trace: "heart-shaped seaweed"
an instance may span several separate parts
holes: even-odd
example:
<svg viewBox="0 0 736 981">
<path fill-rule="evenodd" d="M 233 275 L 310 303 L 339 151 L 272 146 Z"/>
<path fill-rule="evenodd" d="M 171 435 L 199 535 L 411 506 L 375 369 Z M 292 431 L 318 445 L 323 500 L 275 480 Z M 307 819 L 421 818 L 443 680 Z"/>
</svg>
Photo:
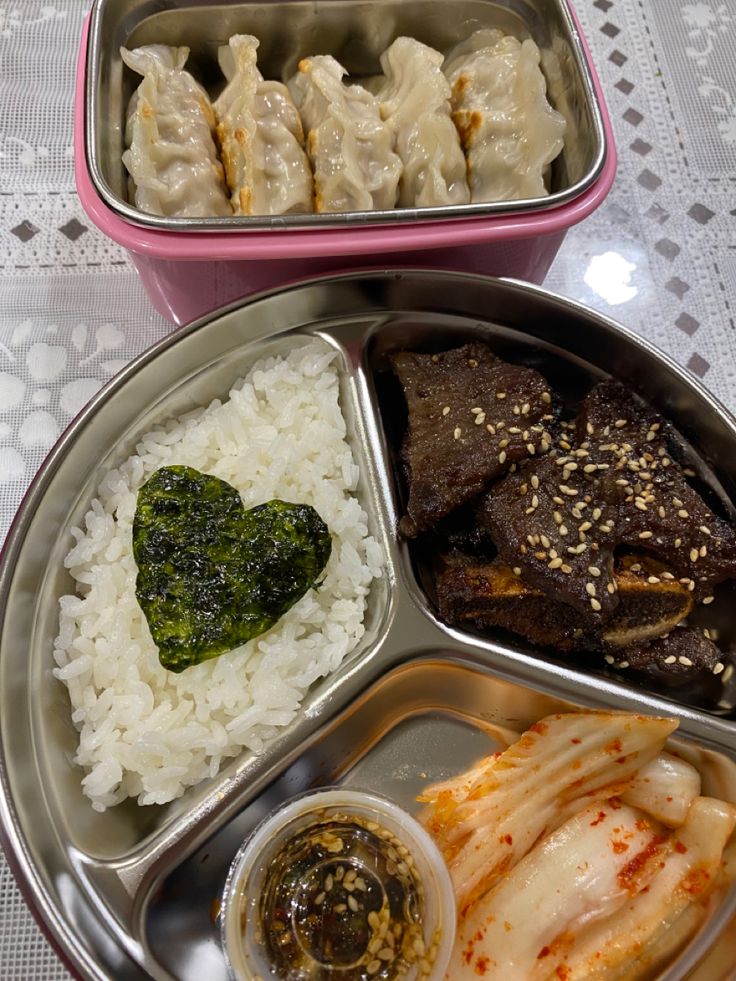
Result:
<svg viewBox="0 0 736 981">
<path fill-rule="evenodd" d="M 238 491 L 225 481 L 184 465 L 159 468 L 139 490 L 133 528 L 133 554 L 138 567 L 136 593 L 164 667 L 175 673 L 232 649 L 271 628 L 318 580 L 331 554 L 331 537 L 323 520 L 311 506 L 274 500 L 245 511 Z"/>
</svg>

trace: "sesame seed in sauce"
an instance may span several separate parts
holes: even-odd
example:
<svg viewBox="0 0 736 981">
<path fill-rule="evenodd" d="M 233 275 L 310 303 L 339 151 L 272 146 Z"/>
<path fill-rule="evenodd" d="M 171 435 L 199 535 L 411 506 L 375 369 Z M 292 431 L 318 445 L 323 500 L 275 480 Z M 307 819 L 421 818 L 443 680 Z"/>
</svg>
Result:
<svg viewBox="0 0 736 981">
<path fill-rule="evenodd" d="M 572 572 L 572 567 L 567 564 L 563 564 L 560 568 L 563 573 L 567 574 L 571 574 Z"/>
<path fill-rule="evenodd" d="M 648 539 L 653 537 L 653 532 L 651 531 L 644 531 L 639 533 L 639 538 L 642 539 Z"/>
<path fill-rule="evenodd" d="M 496 436 L 496 431 L 495 427 L 491 424 L 490 423 L 485 425 L 488 432 L 492 435 Z"/>
<path fill-rule="evenodd" d="M 548 568 L 555 569 L 560 568 L 563 564 L 563 560 L 558 557 L 551 560 L 548 564 Z"/>
<path fill-rule="evenodd" d="M 542 401 L 547 404 L 551 404 L 552 400 L 550 392 L 544 391 L 541 395 Z"/>
<path fill-rule="evenodd" d="M 564 524 L 560 524 L 559 529 L 559 534 L 564 537 L 568 534 L 568 530 L 566 526 Z"/>
<path fill-rule="evenodd" d="M 470 412 L 474 415 L 476 415 L 482 412 L 483 411 L 481 407 L 473 407 L 475 408 L 471 408 Z"/>
<path fill-rule="evenodd" d="M 485 413 L 482 412 L 475 416 L 475 424 L 478 425 L 482 425 L 485 421 Z"/>
<path fill-rule="evenodd" d="M 442 414 L 443 416 L 447 416 L 448 415 L 450 411 L 450 407 L 448 406 L 444 406 L 442 410 Z"/>
<path fill-rule="evenodd" d="M 647 582 L 650 584 L 659 584 L 661 580 L 660 579 L 659 577 L 652 575 L 647 578 Z"/>
<path fill-rule="evenodd" d="M 691 562 L 697 562 L 699 556 L 698 549 L 694 548 L 691 548 L 689 556 Z"/>
<path fill-rule="evenodd" d="M 495 396 L 497 400 L 502 400 L 506 398 L 506 392 L 496 392 Z"/>
<path fill-rule="evenodd" d="M 535 455 L 536 449 L 533 443 L 527 443 L 526 447 L 530 455 Z"/>
<path fill-rule="evenodd" d="M 703 605 L 708 605 L 714 601 L 714 597 L 715 596 L 711 595 L 710 596 L 706 596 L 702 601 Z"/>
<path fill-rule="evenodd" d="M 591 607 L 595 612 L 599 612 L 602 608 L 600 602 L 594 597 L 590 597 L 590 603 Z"/>
<path fill-rule="evenodd" d="M 517 566 L 518 567 L 513 567 L 513 572 L 515 576 L 520 577 L 522 572 L 521 568 Z"/>
<path fill-rule="evenodd" d="M 592 565 L 588 567 L 588 571 L 592 576 L 597 577 L 601 576 L 601 571 L 599 567 Z"/>
<path fill-rule="evenodd" d="M 714 675 L 718 675 L 724 671 L 724 664 L 719 661 L 714 667 L 712 672 Z"/>
<path fill-rule="evenodd" d="M 532 475 L 531 480 L 531 485 L 534 490 L 535 488 L 535 490 L 539 488 L 539 479 L 537 475 Z"/>
<path fill-rule="evenodd" d="M 454 431 L 454 439 L 457 440 L 459 439 L 462 433 L 462 431 L 460 427 L 456 427 Z"/>
<path fill-rule="evenodd" d="M 499 463 L 503 464 L 506 460 L 507 455 L 504 449 L 499 454 L 498 459 Z"/>
<path fill-rule="evenodd" d="M 706 545 L 702 545 L 699 550 L 699 555 L 701 558 L 706 556 L 707 554 L 707 547 Z"/>
<path fill-rule="evenodd" d="M 588 582 L 585 586 L 586 591 L 589 596 L 596 596 L 596 587 L 592 582 Z"/>
<path fill-rule="evenodd" d="M 687 518 L 689 517 L 689 513 L 687 510 L 683 509 L 679 509 L 677 513 L 679 518 Z"/>
<path fill-rule="evenodd" d="M 678 661 L 681 665 L 689 667 L 693 666 L 693 663 L 691 659 L 683 655 L 678 657 Z"/>
</svg>

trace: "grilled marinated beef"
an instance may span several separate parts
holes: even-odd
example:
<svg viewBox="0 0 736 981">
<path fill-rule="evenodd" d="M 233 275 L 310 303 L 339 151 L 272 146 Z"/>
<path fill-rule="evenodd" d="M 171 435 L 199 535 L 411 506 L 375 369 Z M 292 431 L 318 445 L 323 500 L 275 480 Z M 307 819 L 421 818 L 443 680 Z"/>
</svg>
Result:
<svg viewBox="0 0 736 981">
<path fill-rule="evenodd" d="M 663 637 L 625 649 L 615 658 L 608 654 L 606 660 L 613 667 L 640 675 L 666 688 L 689 687 L 704 678 L 713 680 L 713 687 L 716 691 L 720 684 L 720 675 L 724 669 L 724 656 L 715 644 L 698 628 L 680 626 Z"/>
<path fill-rule="evenodd" d="M 736 530 L 714 514 L 688 482 L 682 467 L 669 453 L 666 422 L 622 384 L 609 381 L 596 385 L 584 402 L 576 425 L 577 445 L 588 453 L 592 463 L 605 467 L 623 493 L 614 533 L 617 542 L 642 549 L 654 555 L 673 569 L 695 593 L 696 598 L 707 596 L 716 584 L 736 575 Z"/>
<path fill-rule="evenodd" d="M 488 490 L 480 499 L 476 511 L 478 526 L 491 536 L 502 558 L 512 566 L 520 566 L 525 580 L 582 612 L 587 608 L 603 621 L 617 606 L 616 587 L 612 577 L 612 558 L 615 547 L 625 545 L 648 552 L 668 566 L 699 600 L 708 595 L 717 582 L 736 576 L 736 531 L 714 514 L 688 482 L 682 467 L 668 453 L 664 421 L 623 385 L 605 381 L 594 388 L 584 402 L 574 430 L 565 429 L 550 453 L 541 460 L 530 460 Z"/>
<path fill-rule="evenodd" d="M 413 537 L 433 526 L 444 516 L 481 493 L 485 486 L 504 474 L 512 464 L 548 450 L 552 440 L 545 426 L 552 420 L 552 397 L 546 380 L 535 370 L 501 361 L 484 344 L 472 343 L 451 351 L 433 355 L 404 352 L 393 355 L 391 363 L 403 387 L 408 408 L 408 431 L 401 450 L 409 489 L 407 512 L 399 524 L 404 537 Z"/>
<path fill-rule="evenodd" d="M 519 568 L 525 581 L 586 615 L 588 622 L 602 620 L 612 612 L 617 602 L 613 570 L 614 529 L 617 500 L 616 488 L 597 480 L 597 471 L 590 473 L 571 456 L 549 456 L 529 462 L 493 486 L 479 501 L 475 520 L 492 538 L 502 559 L 513 568 Z"/>
<path fill-rule="evenodd" d="M 437 593 L 441 617 L 451 623 L 461 625 L 471 623 L 481 628 L 502 627 L 521 635 L 538 645 L 555 647 L 562 651 L 613 651 L 660 636 L 675 627 L 692 609 L 692 594 L 657 562 L 642 556 L 627 556 L 617 564 L 615 576 L 619 604 L 609 621 L 595 626 L 587 612 L 582 614 L 525 582 L 519 567 L 513 569 L 498 559 L 485 563 L 456 555 L 447 558 L 437 578 Z"/>
</svg>

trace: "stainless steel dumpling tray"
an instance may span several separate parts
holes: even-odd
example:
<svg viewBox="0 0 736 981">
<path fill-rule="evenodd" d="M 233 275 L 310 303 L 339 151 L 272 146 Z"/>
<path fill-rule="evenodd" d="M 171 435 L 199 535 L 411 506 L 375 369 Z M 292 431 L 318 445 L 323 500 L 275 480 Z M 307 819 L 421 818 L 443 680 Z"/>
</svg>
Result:
<svg viewBox="0 0 736 981">
<path fill-rule="evenodd" d="M 85 146 L 88 171 L 96 192 L 111 209 L 128 221 L 153 228 L 184 231 L 242 232 L 248 229 L 320 228 L 485 216 L 513 212 L 528 213 L 572 202 L 595 184 L 609 152 L 601 108 L 584 43 L 567 0 L 318 0 L 276 0 L 266 3 L 225 0 L 216 4 L 189 0 L 97 0 L 92 9 L 87 56 L 85 106 Z M 565 148 L 550 170 L 549 196 L 517 201 L 335 214 L 303 214 L 214 218 L 167 218 L 144 213 L 128 202 L 127 174 L 122 162 L 127 105 L 140 79 L 124 66 L 119 49 L 155 43 L 190 47 L 187 67 L 214 99 L 225 83 L 217 64 L 217 49 L 236 33 L 252 34 L 259 39 L 258 64 L 265 79 L 287 80 L 295 71 L 300 58 L 318 54 L 332 54 L 345 66 L 354 82 L 380 74 L 379 57 L 397 36 L 408 35 L 446 54 L 479 28 L 496 27 L 521 39 L 532 38 L 539 48 L 550 102 L 566 118 Z"/>
</svg>

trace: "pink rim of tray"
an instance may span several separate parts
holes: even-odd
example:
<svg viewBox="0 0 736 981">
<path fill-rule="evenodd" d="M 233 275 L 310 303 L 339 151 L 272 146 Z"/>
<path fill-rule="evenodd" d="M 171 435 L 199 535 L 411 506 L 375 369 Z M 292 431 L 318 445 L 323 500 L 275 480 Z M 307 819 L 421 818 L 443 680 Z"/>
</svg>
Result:
<svg viewBox="0 0 736 981">
<path fill-rule="evenodd" d="M 85 139 L 87 45 L 91 14 L 86 18 L 82 34 L 77 70 L 74 127 L 74 154 L 77 191 L 84 210 L 101 231 L 128 250 L 141 255 L 178 260 L 287 259 L 392 253 L 515 240 L 561 232 L 584 219 L 600 205 L 610 191 L 616 171 L 616 156 L 613 131 L 603 97 L 602 89 L 575 12 L 571 8 L 598 101 L 606 142 L 606 153 L 600 174 L 591 187 L 568 204 L 531 214 L 513 214 L 386 226 L 359 226 L 327 229 L 263 230 L 242 232 L 169 232 L 136 226 L 120 217 L 102 201 L 92 183 L 87 166 Z"/>
</svg>

